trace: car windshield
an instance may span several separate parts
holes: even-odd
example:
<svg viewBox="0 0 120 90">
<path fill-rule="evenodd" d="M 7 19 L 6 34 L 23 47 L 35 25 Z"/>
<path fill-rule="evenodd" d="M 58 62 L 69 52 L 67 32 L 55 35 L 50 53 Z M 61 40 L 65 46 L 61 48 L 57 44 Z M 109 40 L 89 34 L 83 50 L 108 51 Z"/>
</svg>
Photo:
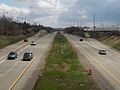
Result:
<svg viewBox="0 0 120 90">
<path fill-rule="evenodd" d="M 105 50 L 100 50 L 103 52 L 105 52 Z"/>
<path fill-rule="evenodd" d="M 16 53 L 14 52 L 10 52 L 10 55 L 14 55 Z"/>
<path fill-rule="evenodd" d="M 30 53 L 26 53 L 25 52 L 24 57 L 28 57 L 32 55 Z"/>
</svg>

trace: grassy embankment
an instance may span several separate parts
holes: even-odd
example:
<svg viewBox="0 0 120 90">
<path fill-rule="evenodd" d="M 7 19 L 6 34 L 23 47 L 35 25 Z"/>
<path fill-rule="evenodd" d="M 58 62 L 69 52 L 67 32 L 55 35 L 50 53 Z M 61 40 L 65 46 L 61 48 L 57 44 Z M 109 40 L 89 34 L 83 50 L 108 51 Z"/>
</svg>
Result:
<svg viewBox="0 0 120 90">
<path fill-rule="evenodd" d="M 118 50 L 120 50 L 120 37 L 114 36 L 110 36 L 112 37 L 103 36 L 105 37 L 98 38 L 98 40 L 114 48 Z"/>
<path fill-rule="evenodd" d="M 41 75 L 40 77 L 36 83 L 34 90 L 99 90 L 96 87 L 96 85 L 92 79 L 90 79 L 90 76 L 88 76 L 86 71 L 84 70 L 83 65 L 81 65 L 78 59 L 77 55 L 72 48 L 72 47 L 63 35 L 59 34 L 57 34 L 54 40 L 51 52 L 50 53 L 46 60 L 46 66 L 44 70 L 42 77 Z"/>
<path fill-rule="evenodd" d="M 34 35 L 35 33 L 36 35 L 35 31 L 34 33 L 31 33 L 27 35 L 22 35 L 22 34 L 14 36 L 6 36 L 0 35 L 0 49 L 4 48 L 5 47 L 15 43 L 23 39 Z"/>
</svg>

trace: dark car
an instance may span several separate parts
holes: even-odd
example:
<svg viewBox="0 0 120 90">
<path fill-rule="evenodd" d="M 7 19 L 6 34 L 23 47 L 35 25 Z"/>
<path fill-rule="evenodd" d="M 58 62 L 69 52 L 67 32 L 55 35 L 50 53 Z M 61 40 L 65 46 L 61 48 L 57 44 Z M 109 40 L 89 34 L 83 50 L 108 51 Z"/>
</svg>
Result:
<svg viewBox="0 0 120 90">
<path fill-rule="evenodd" d="M 28 39 L 24 39 L 24 42 L 28 42 Z"/>
<path fill-rule="evenodd" d="M 78 40 L 81 41 L 83 41 L 83 39 Z"/>
<path fill-rule="evenodd" d="M 8 58 L 6 59 L 13 59 L 17 58 L 17 52 L 11 52 L 8 54 Z"/>
<path fill-rule="evenodd" d="M 25 53 L 24 53 L 23 57 L 23 61 L 31 61 L 29 60 L 33 59 L 33 54 L 31 52 L 27 52 Z"/>
<path fill-rule="evenodd" d="M 99 50 L 99 54 L 104 55 L 106 55 L 106 50 Z"/>
</svg>

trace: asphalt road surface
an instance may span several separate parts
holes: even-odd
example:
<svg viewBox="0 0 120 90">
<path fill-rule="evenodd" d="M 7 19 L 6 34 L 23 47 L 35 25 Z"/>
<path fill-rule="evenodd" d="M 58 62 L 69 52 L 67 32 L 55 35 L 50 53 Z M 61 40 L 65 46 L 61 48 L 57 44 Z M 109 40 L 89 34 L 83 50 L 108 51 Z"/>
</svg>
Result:
<svg viewBox="0 0 120 90">
<path fill-rule="evenodd" d="M 86 57 L 86 62 L 90 63 L 89 64 L 88 68 L 92 68 L 92 75 L 96 80 L 100 86 L 102 90 L 120 90 L 120 52 L 116 50 L 115 50 L 108 46 L 103 44 L 96 40 L 91 38 L 84 39 L 83 41 L 79 41 L 80 39 L 80 37 L 79 36 L 69 35 L 65 35 L 72 44 L 77 50 L 77 51 L 81 53 L 80 54 L 84 55 L 85 59 Z M 104 49 L 108 52 L 107 53 L 106 55 L 102 55 L 98 54 L 98 52 L 100 49 Z M 94 66 L 94 70 L 93 68 Z"/>
<path fill-rule="evenodd" d="M 51 34 L 46 35 L 43 37 L 38 37 L 40 36 L 38 35 L 42 33 L 39 33 L 38 34 L 28 39 L 29 42 L 25 42 L 21 41 L 15 44 L 9 46 L 1 50 L 0 51 L 0 90 L 32 90 L 33 87 L 37 78 L 38 78 L 39 71 L 43 69 L 44 68 L 45 60 L 44 62 L 46 55 L 47 55 L 50 48 L 52 42 L 55 35 L 56 34 L 50 35 Z M 17 51 L 19 57 L 14 60 L 7 60 L 7 56 L 10 51 Z M 32 52 L 33 54 L 33 59 L 30 61 L 22 61 L 23 56 L 24 52 Z M 31 46 L 31 41 L 33 41 L 37 44 L 35 46 Z"/>
</svg>

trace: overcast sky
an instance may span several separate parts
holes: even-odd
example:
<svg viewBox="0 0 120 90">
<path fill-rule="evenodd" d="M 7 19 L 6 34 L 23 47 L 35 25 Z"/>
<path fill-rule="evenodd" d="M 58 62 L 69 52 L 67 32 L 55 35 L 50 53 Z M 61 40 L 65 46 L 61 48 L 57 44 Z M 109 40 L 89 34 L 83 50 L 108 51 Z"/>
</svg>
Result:
<svg viewBox="0 0 120 90">
<path fill-rule="evenodd" d="M 5 14 L 16 17 L 23 18 L 26 20 L 37 22 L 44 25 L 49 26 L 56 27 L 60 27 L 72 25 L 76 25 L 78 24 L 79 26 L 84 25 L 88 25 L 92 26 L 94 13 L 95 13 L 96 20 L 96 24 L 102 25 L 104 24 L 119 25 L 120 23 L 120 1 L 118 0 L 0 0 L 0 15 L 2 15 L 1 13 L 9 12 Z"/>
</svg>

